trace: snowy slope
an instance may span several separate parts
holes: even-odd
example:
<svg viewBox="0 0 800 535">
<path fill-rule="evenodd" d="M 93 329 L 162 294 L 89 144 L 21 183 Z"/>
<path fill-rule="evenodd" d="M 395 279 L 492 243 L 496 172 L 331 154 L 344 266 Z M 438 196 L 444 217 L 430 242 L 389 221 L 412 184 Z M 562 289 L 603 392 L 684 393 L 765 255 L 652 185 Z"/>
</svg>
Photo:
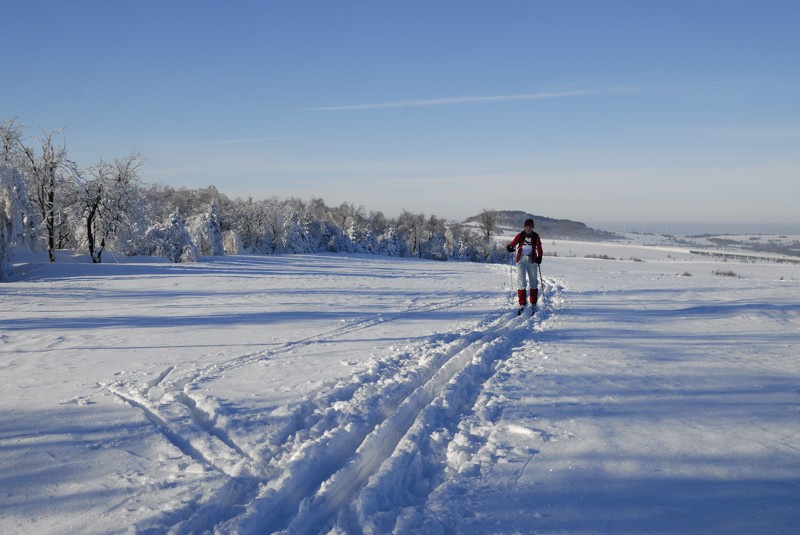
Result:
<svg viewBox="0 0 800 535">
<path fill-rule="evenodd" d="M 135 261 L 97 265 L 67 261 L 18 265 L 16 280 L 0 286 L 0 362 L 5 388 L 0 396 L 0 533 L 385 533 L 710 533 L 794 533 L 800 520 L 800 268 L 792 265 L 719 263 L 676 250 L 607 244 L 556 244 L 545 241 L 545 249 L 566 248 L 543 263 L 545 294 L 535 319 L 512 314 L 510 267 L 334 255 L 217 258 L 185 265 Z"/>
</svg>

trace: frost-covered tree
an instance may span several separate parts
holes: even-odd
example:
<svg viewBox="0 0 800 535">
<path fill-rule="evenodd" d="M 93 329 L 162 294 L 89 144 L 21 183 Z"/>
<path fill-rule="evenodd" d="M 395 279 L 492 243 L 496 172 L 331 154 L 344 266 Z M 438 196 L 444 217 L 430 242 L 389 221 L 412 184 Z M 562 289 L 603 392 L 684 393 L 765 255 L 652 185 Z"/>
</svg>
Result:
<svg viewBox="0 0 800 535">
<path fill-rule="evenodd" d="M 232 205 L 227 215 L 229 230 L 237 235 L 241 247 L 240 252 L 254 254 L 265 254 L 271 251 L 272 236 L 267 231 L 267 224 L 265 216 L 264 201 L 254 201 L 251 197 L 246 200 L 237 199 Z M 230 238 L 226 238 L 226 243 L 231 243 Z"/>
<path fill-rule="evenodd" d="M 251 253 L 255 252 L 253 248 L 257 238 L 259 224 L 250 216 L 255 213 L 253 206 L 255 203 L 251 197 L 245 201 L 240 199 L 235 200 L 230 216 L 230 228 L 231 232 L 235 233 L 241 245 L 241 252 Z"/>
<path fill-rule="evenodd" d="M 6 175 L 5 184 L 6 188 L 7 207 L 13 207 L 19 210 L 19 217 L 14 218 L 13 225 L 22 222 L 22 227 L 16 227 L 19 233 L 16 239 L 31 243 L 35 238 L 33 227 L 36 221 L 32 216 L 28 193 L 25 184 L 23 176 L 24 167 L 20 148 L 22 144 L 21 140 L 24 130 L 24 126 L 16 124 L 17 118 L 0 123 L 0 167 L 6 168 Z"/>
<path fill-rule="evenodd" d="M 187 229 L 202 256 L 223 256 L 225 253 L 225 247 L 223 241 L 223 234 L 217 214 L 217 205 L 213 201 L 205 213 L 190 217 L 187 221 Z"/>
<path fill-rule="evenodd" d="M 470 260 L 475 262 L 498 263 L 504 262 L 507 258 L 507 252 L 497 244 L 495 240 L 482 235 L 475 237 L 469 245 L 474 252 Z"/>
<path fill-rule="evenodd" d="M 425 222 L 425 218 L 424 214 L 414 214 L 406 210 L 404 210 L 397 220 L 397 231 L 398 235 L 404 242 L 409 255 L 417 257 L 422 257 L 422 253 L 423 231 Z"/>
<path fill-rule="evenodd" d="M 22 141 L 24 126 L 17 124 L 17 119 L 13 118 L 0 124 L 0 164 L 15 175 L 14 181 L 19 184 L 13 187 L 18 191 L 23 212 L 22 216 L 23 224 L 22 235 L 18 237 L 32 246 L 36 243 L 35 227 L 38 223 L 29 201 L 30 197 L 26 190 L 23 174 L 26 168 L 22 149 L 24 145 Z M 6 181 L 7 185 L 10 179 Z"/>
<path fill-rule="evenodd" d="M 262 222 L 263 242 L 265 245 L 265 252 L 268 254 L 277 254 L 285 252 L 284 246 L 285 244 L 284 235 L 286 223 L 284 217 L 284 209 L 277 197 L 261 202 L 259 207 L 261 222 Z"/>
<path fill-rule="evenodd" d="M 242 254 L 245 250 L 244 246 L 240 237 L 234 230 L 228 230 L 223 232 L 223 241 L 224 253 L 228 255 L 235 255 Z"/>
<path fill-rule="evenodd" d="M 25 146 L 19 137 L 16 141 L 21 156 L 20 161 L 24 168 L 24 176 L 27 181 L 27 189 L 32 198 L 32 203 L 38 211 L 43 227 L 43 237 L 46 243 L 50 261 L 54 263 L 57 244 L 56 231 L 63 215 L 64 201 L 58 194 L 63 188 L 65 182 L 80 174 L 75 163 L 67 159 L 66 143 L 56 144 L 55 138 L 62 135 L 62 130 L 54 130 L 38 139 L 42 151 L 37 155 L 33 148 Z"/>
<path fill-rule="evenodd" d="M 168 218 L 170 214 L 177 213 L 188 220 L 188 218 L 205 213 L 213 202 L 220 209 L 229 205 L 230 201 L 213 186 L 198 189 L 176 188 L 161 184 L 155 184 L 149 187 L 147 194 L 155 206 L 154 220 L 160 221 Z"/>
<path fill-rule="evenodd" d="M 12 258 L 12 248 L 22 236 L 24 229 L 23 222 L 26 209 L 26 194 L 23 182 L 17 171 L 0 162 L 0 281 L 6 280 L 10 273 L 10 266 Z"/>
<path fill-rule="evenodd" d="M 135 255 L 146 255 L 163 257 L 174 263 L 193 262 L 197 260 L 197 249 L 180 216 L 175 212 L 165 224 L 154 226 L 148 229 L 135 251 Z"/>
<path fill-rule="evenodd" d="M 339 227 L 333 224 L 329 224 L 327 228 L 325 246 L 328 251 L 332 252 L 353 253 L 354 251 L 354 246 L 349 236 Z"/>
<path fill-rule="evenodd" d="M 338 207 L 331 209 L 329 216 L 332 222 L 336 224 L 341 229 L 346 231 L 349 225 L 349 222 L 355 220 L 360 220 L 365 218 L 365 211 L 362 205 L 357 207 L 349 203 L 344 202 Z"/>
<path fill-rule="evenodd" d="M 24 130 L 24 126 L 16 124 L 17 118 L 14 118 L 0 123 L 0 164 L 12 169 L 18 167 L 20 163 L 18 160 L 20 155 L 19 150 L 22 145 L 21 140 Z"/>
<path fill-rule="evenodd" d="M 382 211 L 374 211 L 370 213 L 368 219 L 373 229 L 375 234 L 379 236 L 388 228 L 389 222 L 385 216 Z"/>
<path fill-rule="evenodd" d="M 445 232 L 445 242 L 444 249 L 448 257 L 454 260 L 461 260 L 458 244 L 462 230 L 461 225 L 455 224 L 449 224 Z"/>
<path fill-rule="evenodd" d="M 211 186 L 204 189 L 175 188 L 157 184 L 145 188 L 138 181 L 139 155 L 135 154 L 112 165 L 101 160 L 81 175 L 74 163 L 67 160 L 65 146 L 55 144 L 56 131 L 39 139 L 42 149 L 39 155 L 22 142 L 23 128 L 14 119 L 0 124 L 0 162 L 19 171 L 29 195 L 28 210 L 25 215 L 29 228 L 38 227 L 53 259 L 53 249 L 67 246 L 88 251 L 95 262 L 99 262 L 103 249 L 113 246 L 129 254 L 156 254 L 177 261 L 191 260 L 201 255 L 242 254 L 310 253 L 322 250 L 409 256 L 439 260 L 460 259 L 486 262 L 498 259 L 497 247 L 491 239 L 491 221 L 484 218 L 484 236 L 477 235 L 433 216 L 404 211 L 397 219 L 389 220 L 380 212 L 366 213 L 364 208 L 346 202 L 329 208 L 322 199 L 314 198 L 307 202 L 297 199 L 231 200 Z M 492 212 L 484 210 L 482 215 L 491 216 Z"/>
<path fill-rule="evenodd" d="M 447 260 L 448 256 L 445 251 L 445 246 L 446 242 L 445 235 L 446 230 L 445 221 L 433 215 L 424 223 L 423 230 L 421 248 L 421 257 L 441 261 Z"/>
<path fill-rule="evenodd" d="M 475 233 L 472 229 L 464 229 L 460 237 L 457 247 L 459 254 L 464 260 L 472 262 L 480 262 L 482 261 L 479 243 L 480 239 L 480 234 Z"/>
<path fill-rule="evenodd" d="M 304 205 L 304 210 L 308 218 L 313 221 L 321 222 L 329 219 L 330 210 L 322 199 L 314 197 L 309 202 Z"/>
<path fill-rule="evenodd" d="M 309 221 L 305 214 L 299 210 L 292 204 L 287 204 L 283 209 L 283 214 L 282 218 L 283 222 L 280 233 L 281 237 L 281 250 L 294 253 L 308 253 L 317 251 L 317 247 L 309 230 Z"/>
<path fill-rule="evenodd" d="M 142 155 L 133 151 L 129 156 L 116 160 L 112 165 L 101 160 L 78 179 L 77 198 L 77 206 L 81 215 L 82 226 L 80 234 L 93 262 L 100 263 L 102 253 L 108 242 L 120 235 L 128 236 L 130 230 L 139 220 L 139 212 L 141 205 L 139 169 L 143 162 Z"/>
<path fill-rule="evenodd" d="M 399 256 L 401 257 L 408 256 L 408 250 L 405 243 L 398 234 L 397 228 L 393 226 L 389 226 L 379 237 L 377 242 L 378 252 L 390 256 Z"/>
<path fill-rule="evenodd" d="M 347 234 L 353 245 L 354 252 L 363 253 L 376 253 L 378 249 L 376 232 L 370 220 L 362 216 L 360 212 L 356 212 L 346 220 L 347 228 Z"/>
</svg>

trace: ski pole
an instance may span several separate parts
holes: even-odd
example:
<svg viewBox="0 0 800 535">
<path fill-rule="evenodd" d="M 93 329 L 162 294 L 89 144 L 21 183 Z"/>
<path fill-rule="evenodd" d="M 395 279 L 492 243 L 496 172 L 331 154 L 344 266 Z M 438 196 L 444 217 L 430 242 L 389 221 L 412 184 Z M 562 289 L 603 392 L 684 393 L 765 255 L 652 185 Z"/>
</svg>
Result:
<svg viewBox="0 0 800 535">
<path fill-rule="evenodd" d="M 545 286 L 544 288 L 543 276 L 541 270 L 541 264 L 538 265 L 537 273 L 539 280 L 539 285 L 541 286 L 541 290 L 542 300 L 543 307 L 546 307 Z"/>
<path fill-rule="evenodd" d="M 515 284 L 515 276 L 514 261 L 514 257 L 513 253 L 510 257 L 510 266 L 511 268 L 510 273 L 511 277 L 510 290 L 512 295 L 512 299 L 513 299 Z"/>
</svg>

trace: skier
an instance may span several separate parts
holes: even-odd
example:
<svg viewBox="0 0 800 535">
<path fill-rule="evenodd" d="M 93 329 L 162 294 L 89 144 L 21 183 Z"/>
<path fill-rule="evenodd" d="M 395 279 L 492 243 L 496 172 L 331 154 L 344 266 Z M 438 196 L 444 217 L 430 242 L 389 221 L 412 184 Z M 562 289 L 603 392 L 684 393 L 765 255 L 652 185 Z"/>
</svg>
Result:
<svg viewBox="0 0 800 535">
<path fill-rule="evenodd" d="M 538 267 L 541 263 L 543 254 L 540 236 L 534 230 L 534 220 L 529 218 L 524 221 L 524 231 L 520 232 L 507 246 L 508 252 L 516 252 L 515 258 L 518 290 L 517 294 L 520 308 L 518 314 L 522 313 L 526 305 L 526 288 L 530 286 L 530 303 L 535 313 L 538 296 Z"/>
</svg>

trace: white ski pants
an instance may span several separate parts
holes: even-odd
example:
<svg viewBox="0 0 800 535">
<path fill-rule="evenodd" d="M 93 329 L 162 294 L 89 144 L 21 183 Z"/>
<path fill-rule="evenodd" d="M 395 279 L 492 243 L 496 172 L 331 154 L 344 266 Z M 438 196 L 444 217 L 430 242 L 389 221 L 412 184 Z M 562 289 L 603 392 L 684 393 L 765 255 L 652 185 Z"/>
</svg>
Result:
<svg viewBox="0 0 800 535">
<path fill-rule="evenodd" d="M 531 257 L 527 255 L 522 255 L 516 265 L 516 271 L 518 290 L 526 290 L 528 286 L 533 289 L 538 289 L 538 264 L 532 261 Z"/>
</svg>

